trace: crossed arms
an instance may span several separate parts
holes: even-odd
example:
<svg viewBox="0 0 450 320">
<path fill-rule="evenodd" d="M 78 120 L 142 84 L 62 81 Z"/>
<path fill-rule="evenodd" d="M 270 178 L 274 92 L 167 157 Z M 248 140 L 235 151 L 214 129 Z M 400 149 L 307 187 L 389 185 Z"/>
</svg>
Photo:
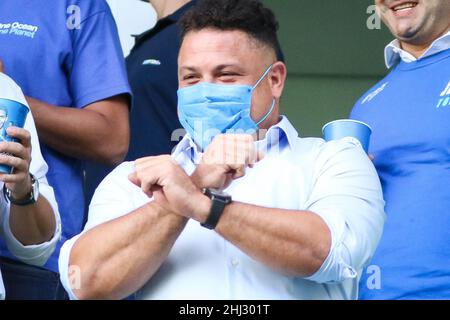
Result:
<svg viewBox="0 0 450 320">
<path fill-rule="evenodd" d="M 70 253 L 69 265 L 78 267 L 81 272 L 81 283 L 76 288 L 72 288 L 73 294 L 80 299 L 102 298 L 119 299 L 125 297 L 141 288 L 155 273 L 167 257 L 176 240 L 182 232 L 189 218 L 203 223 L 208 215 L 211 204 L 210 200 L 202 194 L 201 188 L 206 187 L 224 188 L 234 180 L 245 175 L 245 168 L 260 160 L 253 146 L 251 137 L 242 135 L 223 135 L 216 138 L 206 152 L 193 174 L 189 177 L 179 165 L 170 156 L 162 156 L 139 159 L 135 163 L 135 171 L 129 175 L 128 179 L 154 200 L 125 215 L 93 227 L 78 237 Z M 227 206 L 215 231 L 251 257 L 279 272 L 297 277 L 313 277 L 324 264 L 334 265 L 329 261 L 332 251 L 332 234 L 327 223 L 315 212 L 304 210 L 287 210 L 261 207 L 238 202 L 234 202 Z M 319 281 L 332 281 L 339 280 L 331 274 Z M 239 159 L 233 162 L 217 161 L 218 154 L 223 159 Z M 233 143 L 225 143 L 230 139 L 234 139 Z M 360 268 L 358 260 L 355 267 Z M 223 154 L 232 154 L 224 158 Z"/>
</svg>

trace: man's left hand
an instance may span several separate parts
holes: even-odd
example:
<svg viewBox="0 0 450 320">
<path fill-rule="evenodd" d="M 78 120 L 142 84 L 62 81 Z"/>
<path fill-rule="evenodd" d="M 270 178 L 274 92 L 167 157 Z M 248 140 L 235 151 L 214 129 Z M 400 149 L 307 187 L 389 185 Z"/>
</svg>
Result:
<svg viewBox="0 0 450 320">
<path fill-rule="evenodd" d="M 129 175 L 129 180 L 136 185 L 140 187 L 145 194 L 150 197 L 154 197 L 154 201 L 168 211 L 202 222 L 206 219 L 211 206 L 210 201 L 191 180 L 191 179 L 174 159 L 169 155 L 150 157 L 135 160 L 135 172 Z"/>
<path fill-rule="evenodd" d="M 19 142 L 8 142 L 4 141 L 0 143 L 0 164 L 11 166 L 13 170 L 12 174 L 0 173 L 0 181 L 4 182 L 6 186 L 11 192 L 11 196 L 15 199 L 24 199 L 31 191 L 32 185 L 29 170 L 31 159 L 31 138 L 30 133 L 26 130 L 21 128 L 10 126 L 12 127 L 7 128 L 7 132 L 10 137 L 16 138 Z"/>
</svg>

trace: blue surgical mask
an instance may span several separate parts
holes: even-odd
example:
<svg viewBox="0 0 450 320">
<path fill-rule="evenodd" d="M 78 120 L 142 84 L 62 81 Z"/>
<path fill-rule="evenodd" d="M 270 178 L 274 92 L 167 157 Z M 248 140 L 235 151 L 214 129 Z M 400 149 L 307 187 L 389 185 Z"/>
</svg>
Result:
<svg viewBox="0 0 450 320">
<path fill-rule="evenodd" d="M 216 135 L 224 133 L 239 133 L 254 134 L 258 129 L 258 125 L 264 121 L 272 112 L 275 106 L 275 99 L 273 99 L 268 111 L 265 116 L 255 122 L 250 116 L 252 97 L 254 91 L 261 82 L 267 75 L 272 67 L 272 64 L 264 73 L 254 86 L 242 85 L 225 85 L 202 82 L 198 84 L 180 89 L 178 91 L 178 113 L 180 122 L 198 146 L 204 151 Z"/>
</svg>

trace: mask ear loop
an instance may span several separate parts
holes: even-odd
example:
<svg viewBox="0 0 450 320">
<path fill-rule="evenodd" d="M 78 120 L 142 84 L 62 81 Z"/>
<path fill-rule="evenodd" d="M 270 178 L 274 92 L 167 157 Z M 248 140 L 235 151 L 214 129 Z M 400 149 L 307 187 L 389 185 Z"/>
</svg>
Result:
<svg viewBox="0 0 450 320">
<path fill-rule="evenodd" d="M 252 90 L 255 90 L 258 86 L 264 79 L 270 71 L 273 66 L 273 64 L 271 64 L 266 70 L 256 83 L 253 87 Z"/>
<path fill-rule="evenodd" d="M 263 118 L 259 120 L 256 124 L 258 126 L 267 119 L 272 112 L 275 106 L 275 100 L 273 97 L 272 104 L 269 110 Z"/>
<path fill-rule="evenodd" d="M 272 112 L 275 106 L 275 100 L 273 97 L 272 104 L 269 110 L 263 118 L 259 120 L 256 124 L 258 126 L 267 119 Z M 254 86 L 252 90 L 255 90 L 258 86 L 264 79 L 270 71 L 273 66 L 273 64 L 266 69 L 266 70 Z"/>
</svg>

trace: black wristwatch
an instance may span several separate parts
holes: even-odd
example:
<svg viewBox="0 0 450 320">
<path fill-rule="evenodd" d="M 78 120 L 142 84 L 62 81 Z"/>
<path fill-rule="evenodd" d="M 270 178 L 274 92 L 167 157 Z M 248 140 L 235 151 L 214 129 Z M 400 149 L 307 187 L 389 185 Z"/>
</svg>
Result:
<svg viewBox="0 0 450 320">
<path fill-rule="evenodd" d="M 39 196 L 39 183 L 37 179 L 30 173 L 32 187 L 30 192 L 26 198 L 22 200 L 17 200 L 12 197 L 11 192 L 8 188 L 7 189 L 5 184 L 3 187 L 3 193 L 5 198 L 11 203 L 15 205 L 22 206 L 33 204 L 36 202 Z"/>
<path fill-rule="evenodd" d="M 232 202 L 231 196 L 219 190 L 207 188 L 202 189 L 203 193 L 212 200 L 212 204 L 210 212 L 207 219 L 204 223 L 201 223 L 202 226 L 211 230 L 215 229 L 218 223 L 226 205 Z"/>
</svg>

